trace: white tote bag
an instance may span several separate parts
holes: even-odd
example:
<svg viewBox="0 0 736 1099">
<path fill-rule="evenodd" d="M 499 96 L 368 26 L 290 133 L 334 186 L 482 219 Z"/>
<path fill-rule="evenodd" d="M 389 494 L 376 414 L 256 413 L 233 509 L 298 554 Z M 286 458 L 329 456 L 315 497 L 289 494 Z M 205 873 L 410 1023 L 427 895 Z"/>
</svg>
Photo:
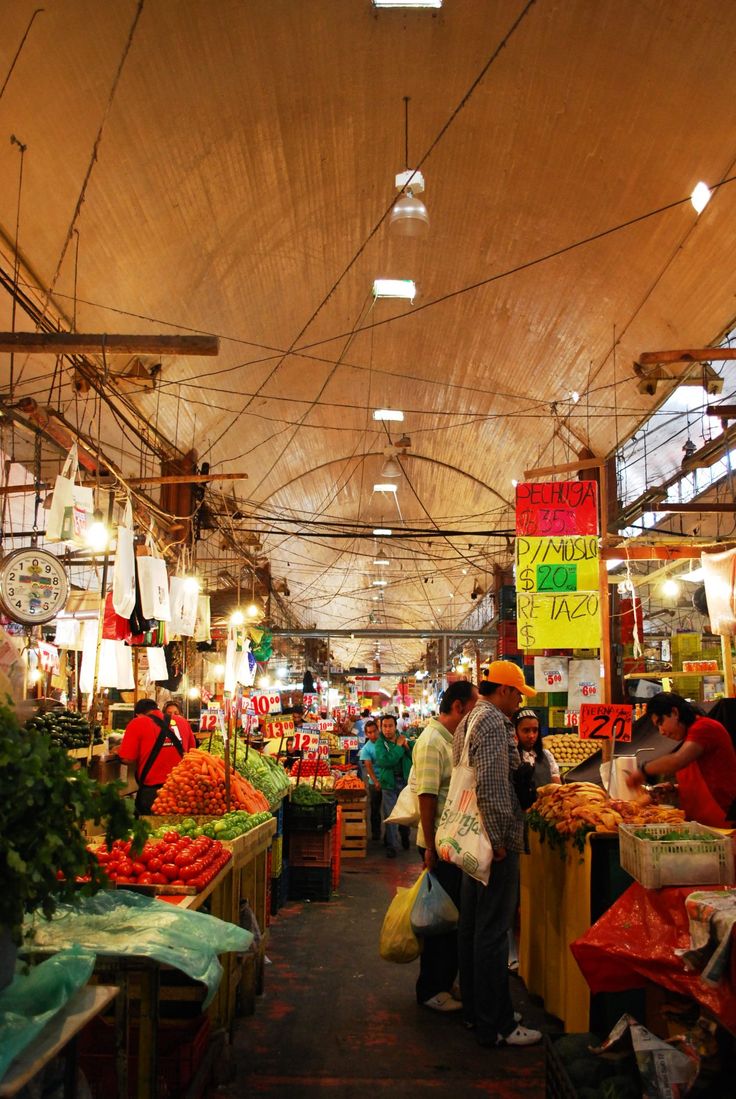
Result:
<svg viewBox="0 0 736 1099">
<path fill-rule="evenodd" d="M 418 824 L 420 819 L 420 814 L 418 798 L 416 791 L 416 775 L 412 765 L 406 784 L 399 794 L 396 802 L 389 816 L 385 819 L 385 823 L 412 826 Z"/>
<path fill-rule="evenodd" d="M 458 866 L 468 875 L 486 885 L 489 881 L 493 850 L 484 826 L 477 802 L 475 785 L 475 770 L 469 763 L 469 738 L 467 730 L 460 762 L 453 770 L 447 800 L 436 832 L 435 843 L 438 854 L 442 859 Z"/>
<path fill-rule="evenodd" d="M 195 630 L 199 597 L 198 587 L 187 582 L 189 578 L 181 576 L 171 576 L 170 581 L 170 606 L 171 610 L 170 629 L 170 634 L 186 637 L 193 637 Z"/>
<path fill-rule="evenodd" d="M 137 561 L 142 613 L 144 618 L 167 622 L 171 620 L 171 613 L 169 593 L 169 581 L 165 561 L 157 555 L 153 541 L 149 535 L 147 542 L 150 552 L 149 556 L 138 556 Z"/>
<path fill-rule="evenodd" d="M 112 601 L 115 612 L 123 618 L 128 618 L 133 611 L 136 597 L 134 535 L 132 509 L 130 500 L 127 501 L 122 523 L 117 527 L 117 539 L 112 590 Z"/>
<path fill-rule="evenodd" d="M 61 472 L 56 478 L 52 498 L 52 502 L 47 521 L 45 539 L 48 542 L 70 541 L 81 546 L 85 545 L 87 527 L 94 509 L 94 494 L 92 488 L 84 487 L 77 482 L 78 472 L 78 448 L 75 442 L 70 450 Z"/>
<path fill-rule="evenodd" d="M 196 642 L 211 642 L 211 618 L 210 595 L 198 595 L 197 617 L 196 620 L 194 638 Z"/>
<path fill-rule="evenodd" d="M 148 679 L 152 682 L 169 680 L 169 674 L 165 652 L 162 647 L 147 647 L 148 669 Z"/>
</svg>

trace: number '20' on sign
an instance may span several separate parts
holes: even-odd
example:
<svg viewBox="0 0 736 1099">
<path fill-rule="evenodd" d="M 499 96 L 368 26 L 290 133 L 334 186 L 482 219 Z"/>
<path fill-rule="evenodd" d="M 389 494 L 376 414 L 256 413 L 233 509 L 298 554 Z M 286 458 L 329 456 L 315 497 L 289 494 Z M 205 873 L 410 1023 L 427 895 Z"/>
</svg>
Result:
<svg viewBox="0 0 736 1099">
<path fill-rule="evenodd" d="M 579 729 L 579 739 L 614 739 L 620 742 L 630 742 L 632 737 L 632 706 L 623 704 L 582 703 L 580 708 Z"/>
</svg>

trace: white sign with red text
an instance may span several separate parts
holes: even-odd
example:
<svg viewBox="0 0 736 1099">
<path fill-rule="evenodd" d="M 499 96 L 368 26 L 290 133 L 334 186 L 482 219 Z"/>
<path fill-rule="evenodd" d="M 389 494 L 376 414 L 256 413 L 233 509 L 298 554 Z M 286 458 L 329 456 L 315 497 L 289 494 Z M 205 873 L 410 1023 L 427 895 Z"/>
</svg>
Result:
<svg viewBox="0 0 736 1099">
<path fill-rule="evenodd" d="M 211 710 L 203 712 L 200 717 L 199 727 L 201 732 L 214 732 L 222 729 L 224 724 L 224 716 L 222 710 Z"/>
<path fill-rule="evenodd" d="M 256 714 L 262 716 L 271 713 L 280 713 L 282 709 L 281 702 L 281 696 L 279 691 L 270 691 L 261 693 L 251 694 L 250 703 Z"/>
<path fill-rule="evenodd" d="M 567 709 L 578 711 L 583 703 L 597 703 L 602 701 L 602 696 L 600 690 L 600 680 L 601 670 L 600 661 L 596 659 L 573 660 L 569 661 L 568 674 L 568 694 Z"/>
<path fill-rule="evenodd" d="M 568 669 L 569 661 L 567 657 L 559 656 L 552 657 L 534 657 L 534 687 L 537 692 L 562 692 L 568 690 Z"/>
</svg>

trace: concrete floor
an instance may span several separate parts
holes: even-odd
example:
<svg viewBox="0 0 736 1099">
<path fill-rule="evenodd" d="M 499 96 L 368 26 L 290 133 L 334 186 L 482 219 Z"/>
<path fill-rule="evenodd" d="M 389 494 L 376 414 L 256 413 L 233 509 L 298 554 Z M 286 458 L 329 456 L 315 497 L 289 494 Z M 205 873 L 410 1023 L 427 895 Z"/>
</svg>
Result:
<svg viewBox="0 0 736 1099">
<path fill-rule="evenodd" d="M 233 1048 L 235 1081 L 212 1092 L 212 1099 L 240 1099 L 245 1096 L 352 1099 L 365 1096 L 459 1097 L 496 1096 L 500 1099 L 541 1099 L 544 1095 L 544 1058 L 542 1048 L 485 1050 L 479 1047 L 460 1021 L 459 1014 L 441 1015 L 416 1005 L 414 988 L 418 964 L 396 965 L 382 961 L 378 953 L 378 938 L 383 917 L 397 884 L 409 885 L 420 870 L 416 849 L 400 853 L 396 860 L 387 860 L 380 845 L 373 843 L 365 860 L 345 860 L 339 892 L 327 903 L 289 902 L 272 922 L 264 991 L 253 1017 L 238 1021 Z M 529 1025 L 550 1030 L 555 1024 L 539 1007 L 530 1004 L 521 980 L 511 978 L 515 1005 Z"/>
</svg>

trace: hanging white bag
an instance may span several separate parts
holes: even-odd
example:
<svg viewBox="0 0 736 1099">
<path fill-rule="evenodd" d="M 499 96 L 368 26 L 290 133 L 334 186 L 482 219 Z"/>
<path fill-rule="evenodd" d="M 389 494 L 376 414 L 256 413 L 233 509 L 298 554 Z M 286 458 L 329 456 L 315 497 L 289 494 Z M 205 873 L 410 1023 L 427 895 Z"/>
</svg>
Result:
<svg viewBox="0 0 736 1099">
<path fill-rule="evenodd" d="M 94 496 L 92 488 L 84 487 L 78 483 L 78 448 L 75 442 L 70 450 L 61 472 L 56 478 L 46 528 L 45 541 L 50 542 L 70 541 L 81 546 L 85 545 L 87 526 L 94 509 Z"/>
<path fill-rule="evenodd" d="M 161 647 L 147 647 L 148 669 L 148 678 L 150 682 L 164 681 L 169 679 L 169 673 L 164 649 Z"/>
<path fill-rule="evenodd" d="M 475 769 L 469 764 L 469 736 L 467 730 L 460 763 L 453 768 L 447 800 L 436 832 L 435 843 L 439 857 L 458 866 L 471 877 L 486 885 L 489 881 L 493 850 L 482 820 L 476 797 Z"/>
<path fill-rule="evenodd" d="M 195 631 L 199 597 L 199 590 L 197 584 L 193 583 L 191 577 L 171 576 L 169 589 L 171 614 L 170 625 L 170 634 L 186 637 L 192 637 Z"/>
<path fill-rule="evenodd" d="M 134 610 L 136 595 L 134 536 L 132 506 L 129 498 L 125 509 L 122 523 L 118 526 L 112 590 L 112 601 L 115 612 L 123 618 L 128 618 Z"/>
<path fill-rule="evenodd" d="M 406 784 L 400 792 L 393 809 L 384 822 L 393 824 L 413 826 L 420 822 L 420 813 L 418 797 L 416 791 L 416 774 L 412 765 Z"/>
<path fill-rule="evenodd" d="M 212 641 L 211 634 L 211 619 L 210 596 L 199 594 L 198 599 L 197 614 L 194 637 L 195 641 L 208 643 Z"/>
<path fill-rule="evenodd" d="M 161 557 L 157 556 L 154 542 L 150 535 L 146 538 L 150 554 L 137 557 L 138 577 L 143 617 L 150 620 L 157 620 L 163 622 L 170 622 L 171 614 L 169 591 L 169 581 L 165 562 Z"/>
</svg>

